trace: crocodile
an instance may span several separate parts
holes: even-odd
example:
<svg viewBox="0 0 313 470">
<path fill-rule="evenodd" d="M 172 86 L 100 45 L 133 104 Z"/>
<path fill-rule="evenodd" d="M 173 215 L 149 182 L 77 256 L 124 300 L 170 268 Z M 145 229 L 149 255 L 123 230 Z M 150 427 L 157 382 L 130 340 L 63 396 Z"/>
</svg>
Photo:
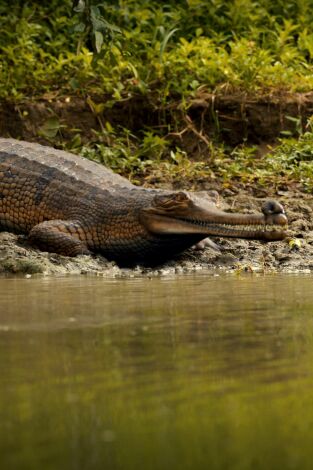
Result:
<svg viewBox="0 0 313 470">
<path fill-rule="evenodd" d="M 184 191 L 173 191 L 150 189 L 134 185 L 124 178 L 98 163 L 70 153 L 38 144 L 12 139 L 0 138 L 0 229 L 27 234 L 29 242 L 41 250 L 72 256 L 83 254 L 100 253 L 108 259 L 126 264 L 139 263 L 143 264 L 156 263 L 172 257 L 209 237 L 234 237 L 272 241 L 283 239 L 286 234 L 285 230 L 287 219 L 281 204 L 273 199 L 263 203 L 262 213 L 254 214 L 231 213 L 220 210 L 206 199 Z"/>
</svg>

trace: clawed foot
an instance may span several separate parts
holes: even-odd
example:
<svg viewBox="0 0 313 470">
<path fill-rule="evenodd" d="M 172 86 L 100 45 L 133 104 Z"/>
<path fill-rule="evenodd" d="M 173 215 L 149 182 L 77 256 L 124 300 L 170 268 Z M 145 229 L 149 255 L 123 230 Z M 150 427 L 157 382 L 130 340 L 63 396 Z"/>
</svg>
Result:
<svg viewBox="0 0 313 470">
<path fill-rule="evenodd" d="M 195 244 L 192 248 L 196 250 L 203 250 L 207 247 L 209 247 L 215 250 L 216 251 L 221 252 L 223 249 L 224 248 L 220 246 L 207 237 L 196 244 Z"/>
</svg>

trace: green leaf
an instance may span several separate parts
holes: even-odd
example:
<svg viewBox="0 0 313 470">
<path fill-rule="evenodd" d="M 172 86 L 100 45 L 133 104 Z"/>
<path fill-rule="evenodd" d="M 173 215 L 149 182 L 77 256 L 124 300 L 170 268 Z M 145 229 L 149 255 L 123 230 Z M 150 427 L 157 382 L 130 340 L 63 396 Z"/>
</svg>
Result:
<svg viewBox="0 0 313 470">
<path fill-rule="evenodd" d="M 39 134 L 49 139 L 53 138 L 56 136 L 60 129 L 60 123 L 59 119 L 55 116 L 52 117 L 47 119 L 44 123 L 40 128 L 39 130 Z"/>
<path fill-rule="evenodd" d="M 96 31 L 94 32 L 95 44 L 95 48 L 97 53 L 100 53 L 102 45 L 103 45 L 103 35 L 100 31 Z"/>
<path fill-rule="evenodd" d="M 77 24 L 76 24 L 73 29 L 75 33 L 76 32 L 84 32 L 85 28 L 85 24 L 81 22 Z"/>
<path fill-rule="evenodd" d="M 89 7 L 91 8 L 90 9 L 91 17 L 94 18 L 99 18 L 101 16 L 100 11 L 98 7 L 94 5 L 93 5 Z"/>
<path fill-rule="evenodd" d="M 101 16 L 99 8 L 95 6 L 91 6 L 90 11 L 91 20 L 94 32 L 99 31 L 103 33 L 112 32 L 121 33 L 121 31 L 117 26 L 113 25 L 107 21 L 106 21 L 104 17 Z"/>
<path fill-rule="evenodd" d="M 80 86 L 80 84 L 78 80 L 74 77 L 70 79 L 69 83 L 71 87 L 75 90 L 77 90 Z"/>
<path fill-rule="evenodd" d="M 161 61 L 166 47 L 169 40 L 174 34 L 174 33 L 178 31 L 178 28 L 174 28 L 174 29 L 168 32 L 164 38 L 161 44 L 160 49 L 160 55 Z"/>
<path fill-rule="evenodd" d="M 78 13 L 82 13 L 85 9 L 86 5 L 84 0 L 77 0 L 73 2 L 73 10 Z"/>
</svg>

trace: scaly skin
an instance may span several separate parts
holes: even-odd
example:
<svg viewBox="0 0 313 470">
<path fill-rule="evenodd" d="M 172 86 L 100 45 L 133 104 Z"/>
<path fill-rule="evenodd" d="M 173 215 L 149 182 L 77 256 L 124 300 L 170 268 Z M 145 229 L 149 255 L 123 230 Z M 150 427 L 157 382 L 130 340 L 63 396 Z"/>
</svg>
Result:
<svg viewBox="0 0 313 470">
<path fill-rule="evenodd" d="M 220 236 L 270 240 L 279 240 L 285 237 L 284 227 L 287 221 L 282 206 L 275 201 L 268 201 L 263 208 L 263 214 L 240 214 L 226 213 L 217 209 L 205 199 L 183 192 L 172 192 L 157 190 L 150 190 L 133 186 L 130 182 L 98 164 L 68 153 L 39 145 L 12 139 L 0 139 L 0 229 L 29 234 L 30 242 L 43 250 L 70 256 L 99 252 L 110 259 L 114 259 L 127 264 L 137 262 L 146 263 L 164 260 L 188 248 L 209 236 Z"/>
</svg>

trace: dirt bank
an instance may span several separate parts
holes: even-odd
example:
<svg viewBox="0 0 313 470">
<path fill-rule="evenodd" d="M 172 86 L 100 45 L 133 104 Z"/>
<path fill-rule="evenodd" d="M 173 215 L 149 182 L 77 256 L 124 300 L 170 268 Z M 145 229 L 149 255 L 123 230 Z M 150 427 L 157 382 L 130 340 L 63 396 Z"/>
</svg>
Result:
<svg viewBox="0 0 313 470">
<path fill-rule="evenodd" d="M 0 270 L 2 274 L 12 273 L 30 276 L 35 274 L 48 275 L 83 274 L 91 274 L 103 276 L 128 277 L 146 275 L 150 276 L 189 272 L 201 270 L 209 270 L 217 273 L 222 272 L 238 272 L 243 270 L 250 272 L 313 272 L 313 196 L 296 192 L 277 195 L 285 207 L 288 216 L 290 237 L 281 242 L 267 243 L 257 241 L 214 239 L 222 248 L 221 253 L 207 247 L 204 251 L 190 250 L 163 265 L 151 269 L 137 266 L 133 269 L 121 269 L 113 262 L 109 262 L 101 256 L 82 256 L 75 258 L 70 258 L 51 253 L 43 253 L 28 246 L 26 237 L 0 231 Z M 240 190 L 240 193 L 226 196 L 221 203 L 223 209 L 248 212 L 259 210 L 263 199 L 257 198 Z"/>
<path fill-rule="evenodd" d="M 271 143 L 284 131 L 297 134 L 294 117 L 304 127 L 308 119 L 313 113 L 313 93 L 289 93 L 281 91 L 269 92 L 260 96 L 256 95 L 250 96 L 246 93 L 220 94 L 209 93 L 202 89 L 182 108 L 181 101 L 173 98 L 167 106 L 154 100 L 154 96 L 136 95 L 126 100 L 116 101 L 112 106 L 109 96 L 97 96 L 91 97 L 65 96 L 57 92 L 15 103 L 7 101 L 0 102 L 0 109 L 2 117 L 0 124 L 0 135 L 51 144 L 47 134 L 52 133 L 51 137 L 56 137 L 63 141 L 68 141 L 79 131 L 83 142 L 87 142 L 94 137 L 94 130 L 99 132 L 107 121 L 114 128 L 126 128 L 135 133 L 148 128 L 159 130 L 163 127 L 178 131 L 172 133 L 172 140 L 179 139 L 179 144 L 189 153 L 194 154 L 197 147 L 213 137 L 234 146 L 242 142 L 263 143 Z M 101 104 L 101 112 L 96 113 L 91 103 Z M 47 122 L 50 127 L 47 133 Z M 51 118 L 53 123 L 51 128 Z"/>
</svg>

